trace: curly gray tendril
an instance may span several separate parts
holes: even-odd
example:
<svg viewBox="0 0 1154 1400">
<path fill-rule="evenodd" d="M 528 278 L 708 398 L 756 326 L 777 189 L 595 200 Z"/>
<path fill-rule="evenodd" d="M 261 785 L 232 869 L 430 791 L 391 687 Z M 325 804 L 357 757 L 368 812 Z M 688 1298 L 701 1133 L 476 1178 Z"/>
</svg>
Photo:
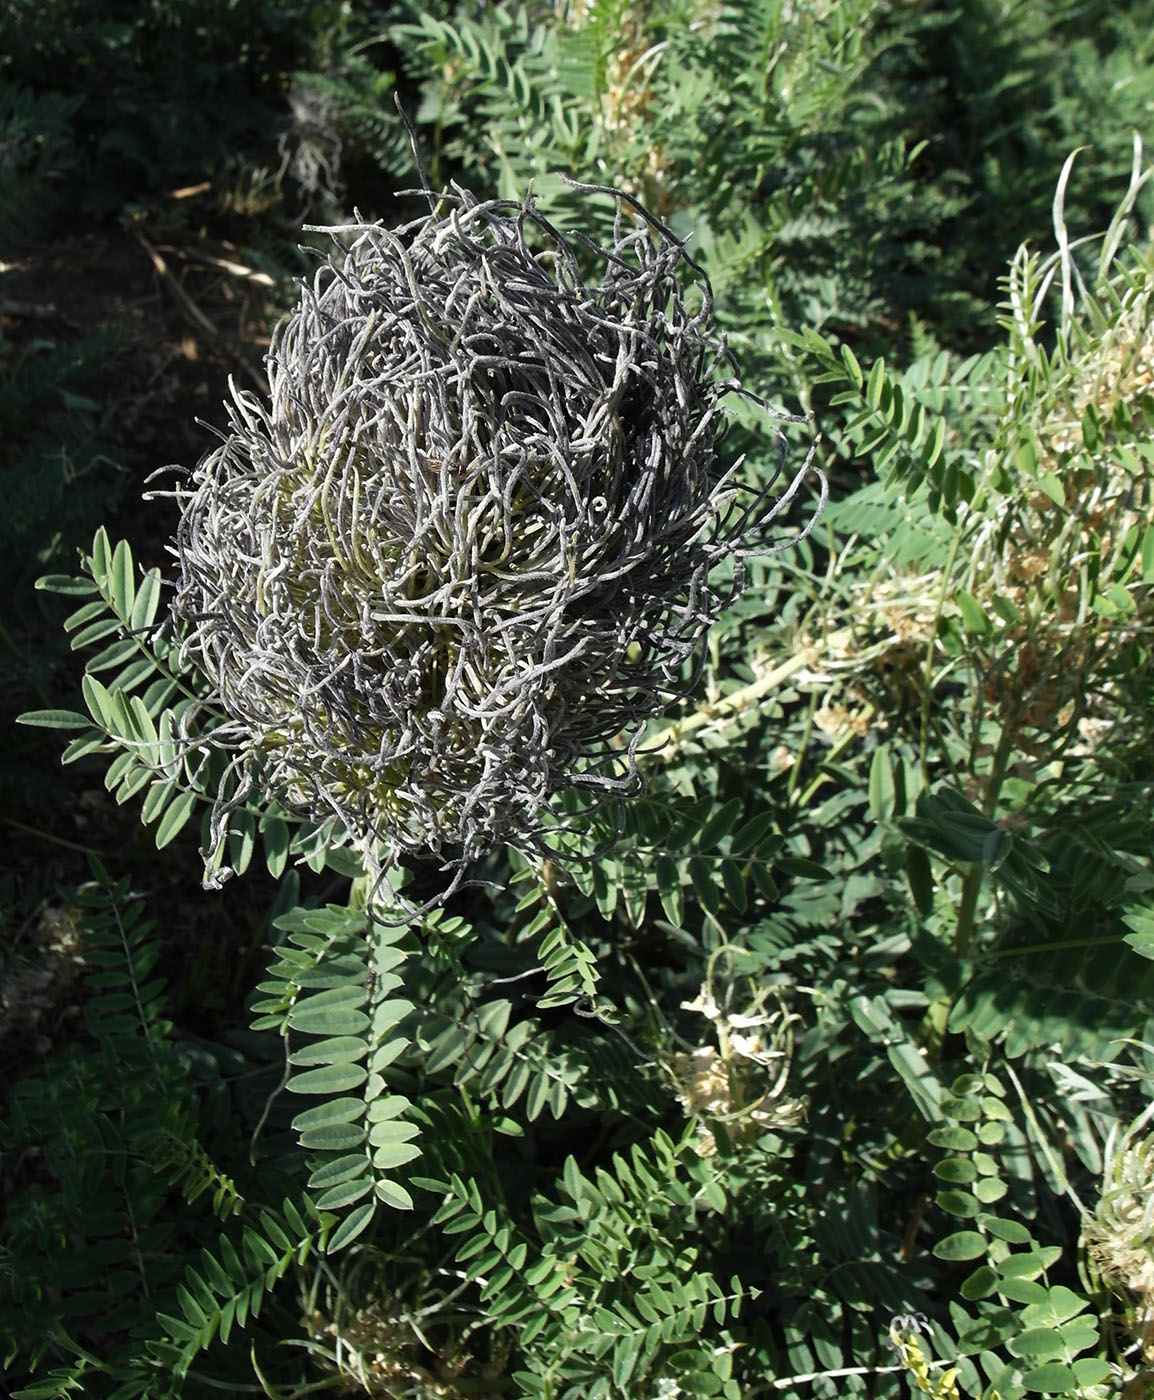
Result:
<svg viewBox="0 0 1154 1400">
<path fill-rule="evenodd" d="M 687 694 L 706 629 L 745 587 L 745 558 L 786 547 L 768 528 L 799 491 L 813 454 L 779 497 L 745 487 L 717 457 L 727 395 L 743 396 L 725 340 L 714 328 L 711 287 L 680 241 L 627 194 L 597 186 L 574 188 L 617 200 L 612 247 L 561 234 L 530 202 L 480 201 L 459 186 L 430 201 L 431 213 L 393 231 L 369 222 L 325 229 L 336 245 L 268 352 L 271 402 L 232 386 L 228 431 L 180 488 L 179 577 L 173 613 L 183 632 L 183 656 L 206 675 L 223 716 L 210 741 L 234 755 L 213 816 L 213 844 L 253 785 L 307 817 L 336 815 L 373 869 L 385 870 L 405 855 L 432 855 L 457 874 L 497 842 L 539 843 L 551 797 L 572 786 L 616 799 L 640 787 L 636 753 L 644 723 Z M 594 253 L 604 271 L 596 285 L 584 280 L 575 245 Z M 776 479 L 785 461 L 785 438 L 775 425 Z M 681 285 L 687 267 L 697 290 L 690 308 Z M 725 584 L 712 581 L 718 565 L 732 559 Z M 774 420 L 800 422 L 755 399 Z"/>
</svg>

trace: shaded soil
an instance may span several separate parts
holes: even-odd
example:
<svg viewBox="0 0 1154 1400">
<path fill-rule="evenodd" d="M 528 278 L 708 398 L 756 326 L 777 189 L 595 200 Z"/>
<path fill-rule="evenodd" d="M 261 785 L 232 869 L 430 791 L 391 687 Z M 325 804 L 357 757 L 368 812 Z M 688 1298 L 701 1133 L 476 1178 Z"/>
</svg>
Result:
<svg viewBox="0 0 1154 1400">
<path fill-rule="evenodd" d="M 0 601 L 4 663 L 3 759 L 0 763 L 0 824 L 4 837 L 0 877 L 0 1037 L 0 1078 L 14 1055 L 43 1054 L 75 1024 L 75 954 L 70 937 L 67 890 L 89 878 L 88 852 L 97 854 L 114 877 L 128 872 L 146 895 L 165 947 L 159 971 L 174 989 L 174 1013 L 207 1034 L 241 1019 L 240 1005 L 262 951 L 275 884 L 255 868 L 220 894 L 203 893 L 195 827 L 188 827 L 172 845 L 159 853 L 139 819 L 139 797 L 119 807 L 102 784 L 106 761 L 96 757 L 63 768 L 58 760 L 69 734 L 11 725 L 22 710 L 53 707 L 80 709 L 81 659 L 69 652 L 60 625 L 73 600 L 21 590 L 20 596 Z M 193 466 L 214 439 L 205 424 L 221 426 L 229 375 L 249 387 L 262 386 L 262 359 L 284 290 L 262 275 L 245 275 L 246 257 L 227 245 L 201 241 L 181 245 L 138 229 L 113 228 L 53 242 L 7 262 L 0 284 L 0 381 L 43 356 L 108 330 L 118 333 L 106 357 L 84 378 L 81 393 L 98 408 L 101 458 L 84 484 L 117 502 L 102 515 L 112 537 L 128 539 L 141 565 L 164 564 L 175 517 L 171 501 L 141 499 L 147 477 L 167 465 Z M 28 443 L 5 434 L 0 451 L 15 465 Z M 62 543 L 63 560 L 90 544 L 91 529 Z M 27 578 L 41 572 L 29 558 Z"/>
<path fill-rule="evenodd" d="M 120 344 L 103 369 L 86 381 L 85 392 L 106 410 L 122 460 L 139 465 L 139 486 L 154 469 L 173 463 L 194 465 L 212 438 L 196 420 L 219 426 L 224 422 L 223 400 L 230 374 L 247 387 L 264 388 L 262 360 L 276 311 L 269 278 L 237 275 L 212 263 L 211 258 L 245 268 L 242 255 L 227 245 L 199 244 L 180 247 L 132 230 L 116 229 L 61 240 L 9 263 L 0 291 L 0 326 L 18 361 L 44 342 L 67 343 L 101 331 L 118 331 Z M 138 489 L 125 490 L 123 506 L 107 523 L 126 532 L 135 523 L 141 527 L 140 544 L 155 532 L 155 507 L 141 508 Z"/>
</svg>

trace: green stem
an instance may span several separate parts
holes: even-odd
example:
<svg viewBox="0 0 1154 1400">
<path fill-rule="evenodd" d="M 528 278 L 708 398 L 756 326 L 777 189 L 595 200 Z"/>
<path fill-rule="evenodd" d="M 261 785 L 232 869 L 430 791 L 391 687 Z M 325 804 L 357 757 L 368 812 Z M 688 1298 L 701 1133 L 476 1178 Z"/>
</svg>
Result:
<svg viewBox="0 0 1154 1400">
<path fill-rule="evenodd" d="M 953 571 L 961 541 L 961 529 L 955 529 L 949 555 L 942 573 L 942 585 L 939 593 L 933 621 L 926 646 L 924 680 L 922 689 L 920 723 L 920 748 L 919 763 L 927 782 L 929 782 L 928 757 L 930 722 L 932 699 L 932 680 L 934 653 L 939 623 L 946 598 L 951 585 Z"/>
<path fill-rule="evenodd" d="M 674 758 L 684 739 L 705 726 L 719 723 L 750 708 L 765 695 L 813 662 L 813 652 L 809 650 L 795 654 L 756 680 L 710 704 L 702 705 L 690 715 L 675 721 L 656 733 L 642 748 L 641 755 L 669 761 Z M 826 651 L 833 651 L 851 638 L 852 628 L 843 628 L 830 634 L 825 640 Z"/>
<path fill-rule="evenodd" d="M 965 957 L 973 937 L 977 903 L 984 878 L 984 865 L 979 861 L 970 864 L 964 878 L 955 939 L 955 954 L 960 959 Z"/>
<path fill-rule="evenodd" d="M 955 953 L 960 958 L 966 956 L 974 935 L 977 904 L 985 874 L 985 865 L 978 860 L 968 867 L 964 880 L 955 939 Z M 1013 746 L 1013 730 L 1007 725 L 1002 729 L 989 774 L 981 810 L 986 819 L 993 821 Z"/>
<path fill-rule="evenodd" d="M 692 714 L 672 723 L 659 732 L 642 749 L 642 755 L 668 761 L 674 758 L 684 739 L 706 725 L 722 721 L 747 709 L 772 689 L 804 668 L 809 658 L 799 653 L 755 681 L 711 704 L 701 706 Z"/>
<path fill-rule="evenodd" d="M 801 737 L 792 763 L 786 795 L 786 805 L 791 808 L 796 808 L 794 798 L 799 777 L 812 734 L 814 719 L 818 703 L 817 693 L 811 695 Z"/>
<path fill-rule="evenodd" d="M 1101 948 L 1120 945 L 1124 942 L 1124 936 L 1069 939 L 1023 945 L 1008 948 L 996 949 L 986 954 L 987 959 L 994 959 L 1029 955 L 1034 953 L 1094 947 Z"/>
<path fill-rule="evenodd" d="M 861 736 L 851 727 L 832 747 L 821 763 L 818 772 L 799 798 L 796 805 L 798 810 L 804 810 L 822 784 L 830 780 L 830 774 L 823 770 L 838 760 L 845 751 Z M 876 707 L 868 703 L 861 716 L 867 721 L 871 720 L 876 712 Z"/>
<path fill-rule="evenodd" d="M 110 853 L 78 843 L 26 824 L 14 818 L 5 815 L 1 819 L 8 825 L 24 833 L 55 844 L 89 855 L 94 855 L 105 858 L 109 858 Z"/>
</svg>

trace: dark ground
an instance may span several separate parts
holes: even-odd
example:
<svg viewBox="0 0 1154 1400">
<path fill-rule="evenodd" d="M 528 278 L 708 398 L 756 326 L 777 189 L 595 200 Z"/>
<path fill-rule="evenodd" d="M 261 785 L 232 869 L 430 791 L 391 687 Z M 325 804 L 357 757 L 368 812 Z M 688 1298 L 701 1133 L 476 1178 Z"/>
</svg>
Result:
<svg viewBox="0 0 1154 1400">
<path fill-rule="evenodd" d="M 191 829 L 161 852 L 139 821 L 139 797 L 120 808 L 103 786 L 104 761 L 97 756 L 63 768 L 58 758 L 71 734 L 12 725 L 17 712 L 50 707 L 80 709 L 81 658 L 69 653 L 59 625 L 73 600 L 31 591 L 31 581 L 45 568 L 28 559 L 10 561 L 19 582 L 1 603 L 5 740 L 0 765 L 0 824 L 4 837 L 0 886 L 0 1078 L 13 1057 L 45 1054 L 74 1021 L 75 953 L 67 891 L 89 878 L 88 852 L 98 855 L 114 877 L 129 872 L 147 897 L 166 947 L 159 971 L 170 979 L 178 1021 L 184 1012 L 207 1033 L 236 1019 L 267 933 L 265 921 L 276 887 L 257 865 L 223 894 L 202 892 L 196 837 Z M 0 359 L 0 375 L 8 378 L 47 352 L 79 343 L 94 333 L 117 328 L 118 342 L 83 383 L 82 395 L 98 407 L 100 459 L 86 469 L 85 490 L 103 481 L 115 508 L 101 511 L 99 490 L 91 519 L 61 522 L 62 544 L 51 570 L 74 573 L 77 550 L 89 548 L 93 526 L 104 521 L 112 538 L 127 538 L 140 565 L 164 564 L 175 515 L 169 500 L 143 501 L 146 477 L 171 463 L 192 467 L 213 441 L 204 423 L 221 425 L 229 374 L 246 387 L 263 387 L 262 358 L 285 286 L 248 267 L 244 255 L 229 245 L 191 237 L 181 242 L 128 226 L 53 241 L 17 257 L 9 254 L 0 299 L 0 330 L 6 362 Z M 0 445 L 0 458 L 18 464 L 28 442 L 9 438 Z M 65 490 L 65 501 L 78 495 L 79 481 Z"/>
</svg>

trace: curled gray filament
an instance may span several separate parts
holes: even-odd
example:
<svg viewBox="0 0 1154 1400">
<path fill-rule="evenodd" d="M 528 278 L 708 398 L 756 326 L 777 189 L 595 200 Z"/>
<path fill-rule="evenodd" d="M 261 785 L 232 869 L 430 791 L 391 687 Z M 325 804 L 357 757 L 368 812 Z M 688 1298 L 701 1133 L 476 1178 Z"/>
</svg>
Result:
<svg viewBox="0 0 1154 1400">
<path fill-rule="evenodd" d="M 675 236 L 624 194 L 581 186 L 617 198 L 613 246 L 578 241 L 600 261 L 601 281 L 586 281 L 574 246 L 529 203 L 482 202 L 455 186 L 424 217 L 395 230 L 364 222 L 327 230 L 335 246 L 269 350 L 270 402 L 233 387 L 229 431 L 180 488 L 179 577 L 173 613 L 182 627 L 184 655 L 207 676 L 224 719 L 211 738 L 231 751 L 240 781 L 315 819 L 334 814 L 378 871 L 406 855 L 432 855 L 458 872 L 497 842 L 535 843 L 552 795 L 573 786 L 616 797 L 639 786 L 635 749 L 644 723 L 686 694 L 705 631 L 745 585 L 744 558 L 784 547 L 767 527 L 797 492 L 810 460 L 781 497 L 743 486 L 718 457 L 726 395 L 742 394 L 724 339 L 714 328 L 710 285 Z M 724 585 L 713 579 L 725 559 L 735 563 Z M 215 835 L 228 823 L 222 788 Z M 780 472 L 786 442 L 775 425 Z"/>
</svg>

